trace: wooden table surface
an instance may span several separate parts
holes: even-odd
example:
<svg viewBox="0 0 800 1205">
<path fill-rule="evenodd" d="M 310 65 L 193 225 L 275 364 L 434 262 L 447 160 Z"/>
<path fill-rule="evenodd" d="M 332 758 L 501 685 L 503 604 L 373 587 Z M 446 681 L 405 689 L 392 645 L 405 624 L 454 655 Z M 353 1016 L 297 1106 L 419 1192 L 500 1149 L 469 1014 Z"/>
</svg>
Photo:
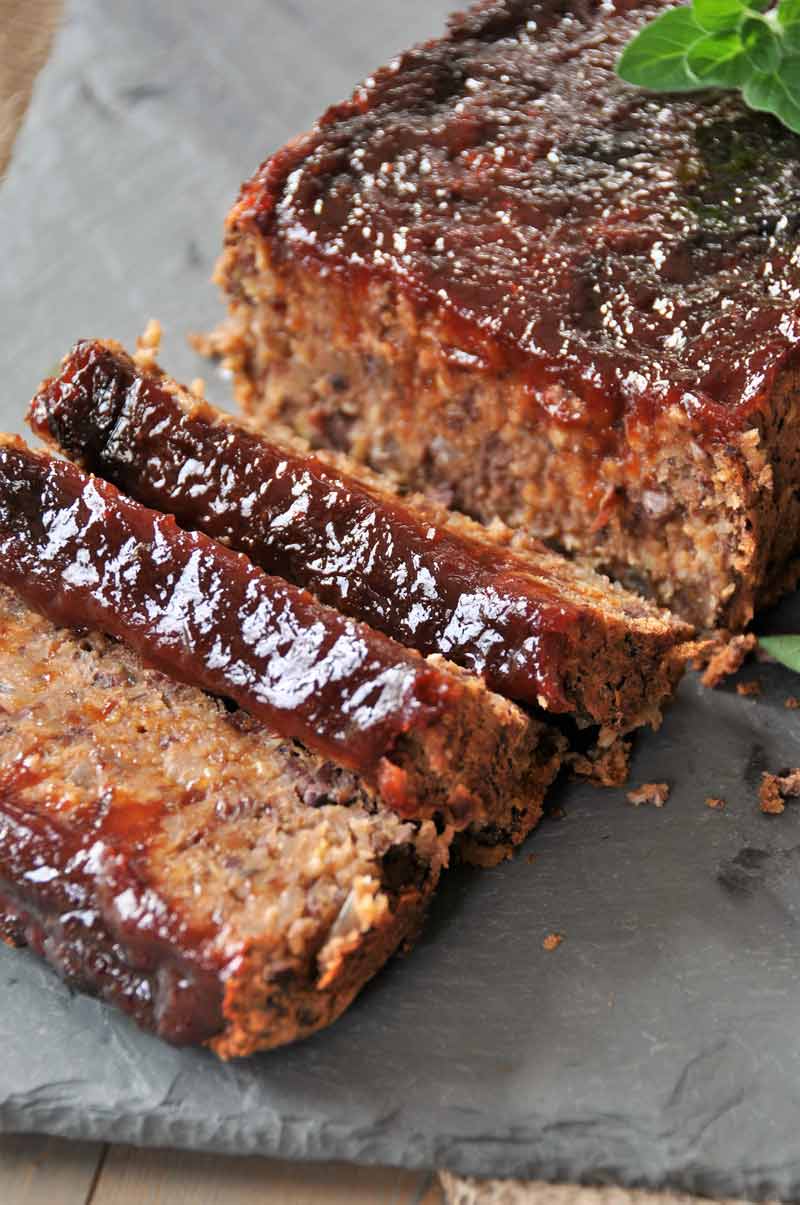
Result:
<svg viewBox="0 0 800 1205">
<path fill-rule="evenodd" d="M 288 1205 L 577 1205 L 692 1205 L 699 1198 L 608 1189 L 586 1189 L 573 1185 L 525 1184 L 521 1182 L 463 1180 L 443 1173 L 443 1184 L 435 1173 L 357 1167 L 344 1164 L 299 1164 L 269 1159 L 229 1158 L 186 1152 L 141 1149 L 97 1143 L 72 1143 L 59 1139 L 25 1135 L 0 1135 L 0 1205 L 143 1205 Z M 24 115 L 35 77 L 47 59 L 61 8 L 61 0 L 0 0 L 0 178 L 7 164 L 16 131 Z"/>
<path fill-rule="evenodd" d="M 224 1158 L 202 1154 L 72 1142 L 47 1137 L 7 1135 L 0 1139 L 0 1202 L 4 1205 L 220 1205 L 365 1205 L 442 1205 L 444 1197 L 435 1175 L 380 1168 L 362 1168 L 339 1164 L 297 1164 L 275 1160 Z"/>
</svg>

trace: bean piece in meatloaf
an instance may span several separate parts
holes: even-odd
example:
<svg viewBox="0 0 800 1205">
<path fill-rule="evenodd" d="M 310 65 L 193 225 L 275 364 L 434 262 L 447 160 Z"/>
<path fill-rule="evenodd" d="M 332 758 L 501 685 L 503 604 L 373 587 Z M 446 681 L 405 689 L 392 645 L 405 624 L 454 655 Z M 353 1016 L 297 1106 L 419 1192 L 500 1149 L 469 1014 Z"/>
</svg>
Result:
<svg viewBox="0 0 800 1205">
<path fill-rule="evenodd" d="M 204 1042 L 225 1059 L 299 1039 L 332 1022 L 399 945 L 414 937 L 448 854 L 448 841 L 431 822 L 409 823 L 381 806 L 358 778 L 188 686 L 176 684 L 106 637 L 59 629 L 0 586 L 0 933 L 10 944 L 31 946 L 71 983 L 119 1006 L 141 1025 L 176 1043 Z"/>
<path fill-rule="evenodd" d="M 545 789 L 557 772 L 563 742 L 559 735 L 442 658 L 427 658 L 315 601 L 310 594 L 256 568 L 248 559 L 201 534 L 180 531 L 173 517 L 141 506 L 103 480 L 86 475 L 73 464 L 29 449 L 16 437 L 0 436 L 0 580 L 56 624 L 94 627 L 128 644 L 153 666 L 185 682 L 230 699 L 278 732 L 360 775 L 399 814 L 409 819 L 435 818 L 458 829 L 501 825 L 515 815 L 523 832 L 537 822 Z"/>
<path fill-rule="evenodd" d="M 79 463 L 144 504 L 172 514 L 183 528 L 202 532 L 245 554 L 263 569 L 308 589 L 324 602 L 424 654 L 439 653 L 485 679 L 489 688 L 526 705 L 573 716 L 583 725 L 598 725 L 614 734 L 659 721 L 661 705 L 669 698 L 690 652 L 690 627 L 596 574 L 528 539 L 515 549 L 503 544 L 498 533 L 440 508 L 397 498 L 361 468 L 360 476 L 241 426 L 163 374 L 154 363 L 136 365 L 118 344 L 84 340 L 65 358 L 60 374 L 42 383 L 29 412 L 33 429 Z"/>
<path fill-rule="evenodd" d="M 598 0 L 490 0 L 451 20 L 448 34 L 399 57 L 262 166 L 231 210 L 218 277 L 231 303 L 226 347 L 242 404 L 264 423 L 280 418 L 319 447 L 338 447 L 411 489 L 422 490 L 483 521 L 499 517 L 646 588 L 699 626 L 739 627 L 791 577 L 800 534 L 800 398 L 796 350 L 800 329 L 800 138 L 730 94 L 650 95 L 616 79 L 613 66 L 624 44 L 668 2 L 600 4 Z"/>
</svg>

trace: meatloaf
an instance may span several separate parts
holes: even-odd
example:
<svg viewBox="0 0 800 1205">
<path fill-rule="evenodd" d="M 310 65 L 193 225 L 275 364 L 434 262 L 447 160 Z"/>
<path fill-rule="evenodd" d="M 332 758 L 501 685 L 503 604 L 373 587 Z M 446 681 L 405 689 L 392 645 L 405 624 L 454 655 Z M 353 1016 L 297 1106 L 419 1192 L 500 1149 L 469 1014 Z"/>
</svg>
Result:
<svg viewBox="0 0 800 1205">
<path fill-rule="evenodd" d="M 311 595 L 255 568 L 247 559 L 201 534 L 180 531 L 172 518 L 132 502 L 105 481 L 87 476 L 71 463 L 29 450 L 18 438 L 0 436 L 0 581 L 57 624 L 95 627 L 127 643 L 150 664 L 175 677 L 234 701 L 286 738 L 294 738 L 344 768 L 356 771 L 384 802 L 406 818 L 434 817 L 458 829 L 488 825 L 506 830 L 515 816 L 520 836 L 538 820 L 543 793 L 557 770 L 562 739 L 508 701 L 487 691 L 484 684 L 440 659 L 428 659 L 316 602 Z"/>
<path fill-rule="evenodd" d="M 174 1043 L 204 1042 L 225 1059 L 302 1038 L 334 1020 L 395 949 L 414 937 L 447 856 L 449 839 L 430 822 L 407 822 L 381 806 L 361 779 L 191 688 L 144 667 L 136 655 L 100 634 L 60 630 L 0 585 L 0 934 L 9 944 L 32 946 L 69 982 L 123 1008 L 138 1023 Z"/>
<path fill-rule="evenodd" d="M 174 515 L 183 528 L 198 530 L 246 554 L 263 569 L 311 590 L 319 599 L 426 655 L 437 652 L 484 678 L 490 688 L 522 703 L 576 716 L 580 723 L 623 732 L 648 721 L 656 722 L 686 659 L 689 627 L 593 573 L 534 543 L 515 552 L 497 542 L 483 527 L 426 505 L 413 506 L 380 488 L 237 424 L 164 375 L 154 364 L 138 367 L 118 344 L 84 340 L 65 358 L 60 375 L 44 382 L 30 408 L 32 428 L 86 468 L 145 504 Z"/>
<path fill-rule="evenodd" d="M 286 422 L 317 446 L 342 449 L 410 489 L 421 490 L 485 522 L 496 516 L 647 590 L 698 625 L 738 627 L 791 576 L 800 538 L 800 429 L 797 348 L 800 327 L 800 139 L 770 116 L 748 110 L 733 94 L 651 95 L 620 82 L 613 69 L 622 47 L 669 0 L 489 0 L 452 19 L 446 35 L 398 57 L 261 166 L 242 191 L 228 218 L 225 250 L 217 273 L 231 306 L 225 347 L 241 401 L 257 420 Z"/>
</svg>

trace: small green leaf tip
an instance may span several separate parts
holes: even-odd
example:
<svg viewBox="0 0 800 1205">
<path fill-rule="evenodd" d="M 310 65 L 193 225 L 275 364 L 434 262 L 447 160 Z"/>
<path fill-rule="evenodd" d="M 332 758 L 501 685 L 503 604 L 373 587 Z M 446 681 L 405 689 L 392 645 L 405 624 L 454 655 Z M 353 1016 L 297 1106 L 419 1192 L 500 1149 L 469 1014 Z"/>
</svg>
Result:
<svg viewBox="0 0 800 1205">
<path fill-rule="evenodd" d="M 703 87 L 689 71 L 687 65 L 687 52 L 690 46 L 703 37 L 703 30 L 697 25 L 689 8 L 681 7 L 668 10 L 642 29 L 624 50 L 617 65 L 617 74 L 626 81 L 653 91 L 681 91 L 694 90 Z"/>
<path fill-rule="evenodd" d="M 759 646 L 765 650 L 773 658 L 793 671 L 800 672 L 800 635 L 780 635 L 768 637 L 759 637 Z"/>
<path fill-rule="evenodd" d="M 684 92 L 711 88 L 740 91 L 747 106 L 773 115 L 792 131 L 800 134 L 800 0 L 781 0 L 776 7 L 770 7 L 770 0 L 692 0 L 691 5 L 668 9 L 638 32 L 622 53 L 615 69 L 622 80 L 654 92 Z"/>
</svg>

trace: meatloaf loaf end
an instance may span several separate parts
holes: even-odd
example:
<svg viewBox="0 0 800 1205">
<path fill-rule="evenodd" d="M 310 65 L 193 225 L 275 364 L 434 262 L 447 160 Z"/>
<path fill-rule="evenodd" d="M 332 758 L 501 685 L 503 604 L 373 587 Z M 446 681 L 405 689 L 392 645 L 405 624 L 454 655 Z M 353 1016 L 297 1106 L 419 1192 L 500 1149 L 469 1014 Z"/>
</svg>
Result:
<svg viewBox="0 0 800 1205">
<path fill-rule="evenodd" d="M 222 1058 L 244 1055 L 301 1038 L 332 1022 L 398 946 L 414 937 L 448 854 L 448 837 L 438 835 L 432 822 L 407 822 L 381 806 L 360 779 L 191 688 L 144 667 L 136 655 L 102 635 L 61 630 L 0 585 L 0 934 L 10 944 L 33 947 L 69 982 L 118 1006 L 137 1022 L 175 1044 L 206 1042 Z"/>
<path fill-rule="evenodd" d="M 82 465 L 147 506 L 173 514 L 182 527 L 202 532 L 247 555 L 257 565 L 313 592 L 319 599 L 424 654 L 438 653 L 485 679 L 489 688 L 524 704 L 575 716 L 579 723 L 621 732 L 658 719 L 688 656 L 691 627 L 533 541 L 514 552 L 478 524 L 425 504 L 415 505 L 361 478 L 239 425 L 166 376 L 155 364 L 137 365 L 117 343 L 84 340 L 65 358 L 59 375 L 43 383 L 30 408 L 33 430 Z"/>
<path fill-rule="evenodd" d="M 218 278 L 230 301 L 230 322 L 224 344 L 241 402 L 259 421 L 284 421 L 318 447 L 340 448 L 408 488 L 423 491 L 485 522 L 497 516 L 648 590 L 699 626 L 740 627 L 792 574 L 800 536 L 800 397 L 796 350 L 800 331 L 800 141 L 771 116 L 750 111 L 731 93 L 655 96 L 625 85 L 613 73 L 621 48 L 668 0 L 490 0 L 451 20 L 448 34 L 398 57 L 262 166 L 231 210 Z"/>
<path fill-rule="evenodd" d="M 255 568 L 247 559 L 201 534 L 181 532 L 173 518 L 134 503 L 105 481 L 87 476 L 72 464 L 29 449 L 16 437 L 0 437 L 0 581 L 57 624 L 95 627 L 128 644 L 150 664 L 179 679 L 232 700 L 285 737 L 301 740 L 308 748 L 357 773 L 391 807 L 406 818 L 435 818 L 458 829 L 500 825 L 505 832 L 514 816 L 525 831 L 538 821 L 545 788 L 557 772 L 563 739 L 509 701 L 488 691 L 482 682 L 437 657 L 427 658 L 317 602 L 311 595 Z"/>
</svg>

